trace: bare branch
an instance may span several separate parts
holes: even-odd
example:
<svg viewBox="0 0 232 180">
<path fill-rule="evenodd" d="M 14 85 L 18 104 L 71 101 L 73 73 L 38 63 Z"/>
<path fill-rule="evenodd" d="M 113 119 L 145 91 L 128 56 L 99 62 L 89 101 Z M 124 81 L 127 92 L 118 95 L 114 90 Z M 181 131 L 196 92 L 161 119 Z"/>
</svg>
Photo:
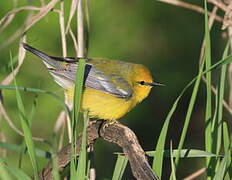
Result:
<svg viewBox="0 0 232 180">
<path fill-rule="evenodd" d="M 128 158 L 131 166 L 132 172 L 136 179 L 141 180 L 158 180 L 158 178 L 153 172 L 150 166 L 147 161 L 145 154 L 132 130 L 125 126 L 119 123 L 110 124 L 106 122 L 100 121 L 90 121 L 90 125 L 89 125 L 87 130 L 88 138 L 87 143 L 89 147 L 97 138 L 101 138 L 109 142 L 114 143 L 122 147 L 123 151 Z M 58 166 L 60 171 L 63 171 L 66 166 L 70 163 L 71 144 L 66 145 L 58 154 Z M 50 161 L 47 166 L 41 174 L 41 178 L 45 180 L 51 179 L 52 175 L 52 165 Z M 80 152 L 81 142 L 81 137 L 79 137 L 76 147 L 77 147 L 76 155 L 78 156 Z"/>
</svg>

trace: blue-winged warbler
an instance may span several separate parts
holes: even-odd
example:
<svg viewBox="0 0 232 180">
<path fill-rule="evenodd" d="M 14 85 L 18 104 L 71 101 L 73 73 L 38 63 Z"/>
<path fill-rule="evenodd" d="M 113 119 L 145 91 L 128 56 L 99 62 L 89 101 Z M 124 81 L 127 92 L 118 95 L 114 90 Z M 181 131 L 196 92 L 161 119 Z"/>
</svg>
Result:
<svg viewBox="0 0 232 180">
<path fill-rule="evenodd" d="M 153 81 L 150 71 L 143 65 L 114 60 L 98 58 L 88 58 L 86 61 L 84 87 L 82 98 L 82 110 L 88 110 L 90 118 L 95 118 L 113 121 L 119 119 L 133 108 L 137 104 L 147 97 L 150 92 L 152 87 L 162 85 Z M 65 58 L 49 56 L 46 54 L 24 43 L 22 47 L 41 58 L 47 67 L 48 70 L 60 86 L 64 88 L 65 92 L 71 101 L 73 98 L 75 81 L 78 62 L 79 58 L 75 57 L 74 58 L 70 57 Z"/>
</svg>

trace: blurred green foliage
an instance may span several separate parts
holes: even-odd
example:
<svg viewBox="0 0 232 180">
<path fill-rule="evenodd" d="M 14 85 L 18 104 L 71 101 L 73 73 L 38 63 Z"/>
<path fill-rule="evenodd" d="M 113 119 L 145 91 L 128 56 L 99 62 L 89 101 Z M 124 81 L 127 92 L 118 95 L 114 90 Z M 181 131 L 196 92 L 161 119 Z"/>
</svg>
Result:
<svg viewBox="0 0 232 180">
<path fill-rule="evenodd" d="M 149 97 L 140 104 L 120 121 L 129 126 L 136 134 L 142 146 L 146 150 L 154 150 L 157 140 L 160 131 L 167 113 L 175 99 L 183 88 L 196 74 L 198 70 L 198 62 L 202 40 L 204 35 L 204 16 L 192 11 L 169 5 L 157 1 L 123 0 L 99 0 L 90 2 L 90 27 L 89 46 L 88 57 L 100 57 L 123 60 L 143 64 L 149 67 L 153 73 L 156 81 L 167 85 L 164 87 L 158 87 L 153 89 Z M 54 12 L 50 12 L 45 18 L 34 25 L 27 33 L 28 38 L 27 42 L 37 48 L 53 56 L 62 56 L 58 14 Z M 62 89 L 54 82 L 44 66 L 38 58 L 28 53 L 17 77 L 17 82 L 19 86 L 30 87 L 35 87 L 56 92 L 63 97 Z M 38 94 L 38 102 L 34 119 L 33 118 L 32 131 L 34 136 L 50 139 L 56 118 L 62 108 L 53 98 L 45 94 Z M 205 92 L 201 90 L 197 100 L 196 107 L 191 121 L 187 139 L 184 148 L 198 148 L 203 149 L 204 142 L 203 121 L 205 108 Z M 98 179 L 111 179 L 115 164 L 116 156 L 112 153 L 122 151 L 114 145 L 98 140 L 95 145 L 95 158 Z M 184 97 L 171 122 L 167 147 L 168 149 L 170 140 L 173 142 L 173 150 L 177 146 L 185 115 L 190 93 L 188 93 Z M 10 52 L 16 57 L 19 43 L 18 39 L 10 45 L 0 49 L 0 81 L 11 72 L 10 63 Z M 15 124 L 20 127 L 19 117 L 17 115 L 17 104 L 15 98 L 15 91 L 4 90 L 3 94 L 5 106 L 10 116 Z M 212 38 L 213 60 L 217 60 L 221 55 L 224 42 L 221 37 L 220 24 L 216 23 L 211 34 Z M 22 24 L 28 12 L 22 12 L 17 14 L 15 19 L 11 25 L 4 31 L 0 35 L 0 42 L 2 43 L 9 39 L 17 30 Z M 178 173 L 178 179 L 182 178 L 195 170 L 199 169 L 203 162 L 201 159 L 187 160 L 181 161 Z M 5 121 L 1 121 L 0 130 L 6 134 L 8 142 L 21 143 L 23 138 L 18 135 L 7 125 Z M 27 112 L 30 112 L 35 95 L 36 94 L 27 92 L 22 94 L 23 101 Z M 0 1 L 0 19 L 13 7 L 13 1 Z M 74 50 L 71 38 L 67 37 L 68 49 L 68 56 L 74 56 Z M 18 153 L 11 153 L 9 157 L 12 163 L 18 163 Z M 29 163 L 23 163 L 23 167 L 31 174 L 32 170 Z M 17 6 L 28 5 L 28 1 L 19 0 Z M 70 8 L 70 1 L 65 1 L 65 10 L 68 12 Z M 129 169 L 123 179 L 131 179 L 131 173 Z M 45 165 L 46 161 L 41 158 L 39 166 L 41 168 Z M 164 165 L 166 169 L 170 169 L 170 163 L 168 159 Z M 217 72 L 213 72 L 214 80 L 217 81 L 218 76 Z M 167 170 L 163 177 L 168 178 L 170 171 Z M 31 0 L 30 3 L 39 5 L 39 1 Z M 36 146 L 47 149 L 42 145 L 36 142 Z M 74 21 L 72 25 L 75 29 L 76 25 Z M 65 16 L 67 23 L 68 13 Z M 28 162 L 28 159 L 24 159 L 23 162 Z"/>
</svg>

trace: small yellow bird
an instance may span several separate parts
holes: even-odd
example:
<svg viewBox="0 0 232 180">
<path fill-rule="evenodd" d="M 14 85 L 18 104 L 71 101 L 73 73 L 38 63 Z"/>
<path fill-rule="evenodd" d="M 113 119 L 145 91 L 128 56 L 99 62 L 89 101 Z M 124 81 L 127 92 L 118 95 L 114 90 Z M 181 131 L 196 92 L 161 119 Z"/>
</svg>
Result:
<svg viewBox="0 0 232 180">
<path fill-rule="evenodd" d="M 150 91 L 153 86 L 162 86 L 162 84 L 154 82 L 150 71 L 144 66 L 140 64 L 127 63 L 122 61 L 98 58 L 88 58 L 86 61 L 84 85 L 84 89 L 82 97 L 82 110 L 88 110 L 90 118 L 95 118 L 105 120 L 114 121 L 120 118 L 132 109 L 137 104 L 147 97 Z M 79 57 L 69 57 L 63 58 L 50 56 L 24 43 L 22 47 L 41 58 L 47 67 L 49 71 L 59 85 L 64 88 L 69 100 L 73 100 L 75 80 Z"/>
</svg>

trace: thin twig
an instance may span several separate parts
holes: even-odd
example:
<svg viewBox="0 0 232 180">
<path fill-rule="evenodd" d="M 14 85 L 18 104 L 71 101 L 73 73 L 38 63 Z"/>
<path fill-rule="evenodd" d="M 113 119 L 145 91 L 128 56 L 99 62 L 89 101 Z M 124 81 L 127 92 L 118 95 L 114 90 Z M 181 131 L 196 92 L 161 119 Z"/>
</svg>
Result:
<svg viewBox="0 0 232 180">
<path fill-rule="evenodd" d="M 2 132 L 0 128 L 0 141 L 5 142 L 6 142 L 6 138 L 4 133 L 3 130 Z M 2 149 L 1 151 L 0 149 L 0 156 L 2 157 L 6 157 L 7 153 L 6 149 Z M 0 92 L 0 102 L 2 105 L 3 101 L 3 96 L 1 90 Z M 0 110 L 0 127 L 2 123 L 2 119 L 1 108 Z"/>
<path fill-rule="evenodd" d="M 66 114 L 64 110 L 62 111 L 61 111 L 58 117 L 54 126 L 53 132 L 56 133 L 62 128 L 63 124 L 65 124 Z"/>
<path fill-rule="evenodd" d="M 7 150 L 5 149 L 0 149 L 0 157 L 5 158 L 7 155 Z M 0 131 L 0 141 L 2 142 L 6 142 L 6 137 L 3 131 Z M 0 117 L 0 123 L 1 121 L 1 115 Z"/>
<path fill-rule="evenodd" d="M 52 0 L 45 6 L 40 8 L 40 12 L 35 15 L 36 16 L 31 17 L 26 26 L 23 32 L 24 33 L 29 30 L 32 26 L 40 20 L 52 10 L 53 7 L 54 9 L 54 6 L 60 1 L 58 0 Z"/>
<path fill-rule="evenodd" d="M 22 42 L 26 42 L 26 35 L 24 35 L 20 40 L 19 46 L 18 59 L 18 64 L 16 68 L 5 78 L 4 79 L 1 83 L 3 85 L 9 85 L 13 80 L 19 71 L 20 68 L 23 63 L 23 62 L 25 58 L 25 51 L 22 46 Z"/>
<path fill-rule="evenodd" d="M 23 131 L 22 133 L 16 126 L 15 126 L 13 122 L 8 115 L 2 103 L 0 101 L 0 116 L 1 114 L 6 121 L 12 130 L 13 130 L 18 134 L 23 137 L 24 137 Z M 42 138 L 36 137 L 33 137 L 33 140 L 42 142 L 46 141 Z"/>
<path fill-rule="evenodd" d="M 209 29 L 210 31 L 212 27 L 216 16 L 216 13 L 218 9 L 217 7 L 214 7 L 212 11 L 212 14 L 209 19 Z M 204 39 L 201 46 L 201 50 L 199 60 L 199 68 L 201 66 L 203 59 L 204 55 L 205 43 L 205 39 Z"/>
<path fill-rule="evenodd" d="M 63 146 L 64 140 L 65 129 L 66 123 L 63 123 L 63 125 L 61 129 L 59 141 L 58 148 L 58 150 L 61 150 Z M 67 116 L 66 115 L 66 117 L 67 117 Z"/>
<path fill-rule="evenodd" d="M 51 0 L 47 5 L 38 9 L 32 9 L 35 10 L 39 10 L 39 12 L 35 15 L 33 17 L 31 13 L 30 13 L 27 18 L 27 19 L 24 24 L 23 24 L 21 28 L 20 28 L 8 39 L 3 43 L 0 45 L 0 49 L 4 48 L 5 47 L 11 43 L 27 31 L 36 23 L 40 20 L 52 10 L 56 4 L 57 2 L 58 4 L 59 0 Z M 21 10 L 20 8 L 18 11 Z M 24 10 L 23 8 L 22 10 Z"/>
<path fill-rule="evenodd" d="M 3 23 L 7 21 L 7 19 L 8 19 L 12 16 L 14 16 L 21 11 L 26 11 L 24 10 L 29 11 L 27 10 L 32 11 L 40 11 L 41 8 L 36 7 L 32 6 L 23 6 L 25 7 L 16 8 L 8 12 L 0 21 L 0 25 L 5 24 Z"/>
<path fill-rule="evenodd" d="M 229 91 L 229 103 L 228 107 L 230 108 L 232 114 L 232 62 L 230 65 L 229 63 L 228 73 L 228 77 Z"/>
<path fill-rule="evenodd" d="M 209 30 L 211 29 L 213 24 L 217 9 L 217 7 L 214 7 L 213 12 L 212 10 L 212 14 L 209 19 Z M 201 50 L 199 61 L 199 65 L 203 63 L 204 50 L 205 46 L 205 39 L 202 43 Z M 226 110 L 232 115 L 232 109 L 224 99 L 223 100 L 223 105 Z M 213 86 L 215 85 L 211 85 L 211 90 L 216 96 L 217 92 L 217 91 L 215 87 Z M 206 81 L 205 76 L 203 74 L 202 79 L 205 83 Z"/>
<path fill-rule="evenodd" d="M 222 10 L 226 12 L 227 10 L 228 12 L 228 8 L 222 1 L 214 0 L 206 0 L 210 3 L 211 3 Z"/>
<path fill-rule="evenodd" d="M 94 157 L 94 151 L 93 144 L 90 144 L 88 150 L 88 154 L 90 162 L 91 162 L 89 172 L 89 180 L 95 180 L 96 178 L 96 171 Z"/>
<path fill-rule="evenodd" d="M 176 6 L 192 10 L 198 12 L 202 14 L 204 14 L 204 9 L 202 7 L 188 3 L 182 1 L 176 0 L 157 0 L 161 2 L 162 2 Z M 223 22 L 223 18 L 219 17 L 221 16 L 216 15 L 215 18 L 215 20 L 219 22 Z M 210 15 L 213 13 L 209 12 L 208 11 L 208 15 Z"/>
<path fill-rule="evenodd" d="M 82 58 L 86 57 L 85 50 L 85 36 L 84 27 L 85 29 L 84 23 L 84 19 L 83 4 L 83 0 L 79 0 L 78 2 L 77 15 L 77 34 L 78 50 L 78 57 Z"/>
<path fill-rule="evenodd" d="M 69 29 L 69 32 L 73 41 L 74 47 L 75 48 L 76 56 L 78 56 L 78 44 L 75 36 L 72 30 L 73 29 Z"/>
<path fill-rule="evenodd" d="M 65 14 L 64 9 L 64 2 L 63 0 L 60 4 L 61 8 L 59 15 L 60 30 L 61 34 L 62 46 L 63 57 L 67 57 L 67 49 L 66 40 L 65 29 L 64 14 Z"/>
<path fill-rule="evenodd" d="M 65 22 L 64 13 L 65 15 L 64 8 L 64 2 L 63 0 L 60 4 L 60 10 L 58 11 L 59 15 L 59 19 L 60 29 L 61 37 L 63 57 L 67 57 L 67 45 L 66 41 L 65 26 Z M 67 126 L 71 123 L 69 122 L 66 121 L 70 121 L 69 120 L 68 115 L 65 111 L 61 111 L 60 115 L 59 115 L 55 125 L 54 130 L 56 132 L 58 132 L 60 128 L 62 128 L 62 132 L 60 133 L 59 148 L 59 150 L 62 146 L 63 142 L 64 131 L 65 123 L 67 123 Z M 67 98 L 66 95 L 65 98 Z M 70 136 L 69 139 L 71 138 Z"/>
<path fill-rule="evenodd" d="M 226 110 L 232 115 L 232 109 L 227 102 L 223 99 L 223 105 Z M 217 88 L 216 90 L 215 86 L 211 85 L 211 90 L 216 96 L 217 92 Z M 206 81 L 205 77 L 202 77 L 202 79 L 205 83 Z"/>
<path fill-rule="evenodd" d="M 182 180 L 193 180 L 204 173 L 206 170 L 206 168 L 202 168 L 198 170 L 185 178 Z"/>
<path fill-rule="evenodd" d="M 232 108 L 232 63 L 228 65 L 228 76 L 229 92 L 229 106 L 231 110 Z M 232 28 L 231 26 L 228 26 L 228 35 L 230 43 L 230 52 L 232 53 Z M 230 22 L 232 21 L 231 19 L 232 18 L 231 15 L 231 10 L 229 11 L 225 14 L 229 16 L 227 17 L 231 17 L 229 19 L 225 19 Z M 230 7 L 232 6 L 232 2 L 229 3 L 231 4 L 227 5 Z"/>
<path fill-rule="evenodd" d="M 77 8 L 78 0 L 72 0 L 71 6 L 70 10 L 69 17 L 65 32 L 67 34 L 71 28 L 70 29 L 72 19 L 73 19 L 75 12 Z"/>
</svg>

